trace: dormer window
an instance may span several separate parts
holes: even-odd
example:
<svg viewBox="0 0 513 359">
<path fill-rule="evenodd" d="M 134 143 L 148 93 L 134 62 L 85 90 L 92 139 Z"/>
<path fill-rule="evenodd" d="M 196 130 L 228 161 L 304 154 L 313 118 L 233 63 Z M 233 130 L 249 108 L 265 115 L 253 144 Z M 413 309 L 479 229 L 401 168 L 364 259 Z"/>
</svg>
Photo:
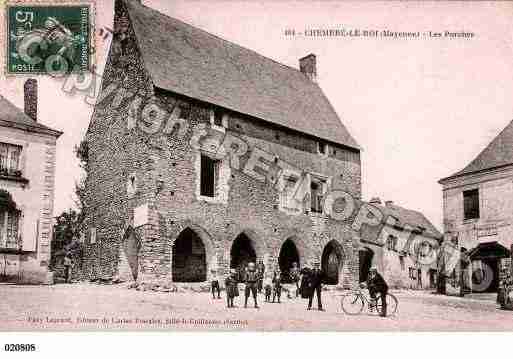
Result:
<svg viewBox="0 0 513 359">
<path fill-rule="evenodd" d="M 21 176 L 21 160 L 20 162 L 22 148 L 21 146 L 4 143 L 0 143 L 0 175 L 9 176 Z"/>
<path fill-rule="evenodd" d="M 324 142 L 318 141 L 317 144 L 317 150 L 318 154 L 325 156 L 329 155 L 328 154 L 328 144 Z"/>
</svg>

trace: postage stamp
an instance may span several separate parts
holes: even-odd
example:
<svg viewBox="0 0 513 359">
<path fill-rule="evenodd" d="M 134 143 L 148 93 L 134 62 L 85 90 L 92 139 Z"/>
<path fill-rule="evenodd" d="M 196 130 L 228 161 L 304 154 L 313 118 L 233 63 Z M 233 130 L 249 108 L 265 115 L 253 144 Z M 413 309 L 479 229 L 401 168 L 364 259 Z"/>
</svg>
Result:
<svg viewBox="0 0 513 359">
<path fill-rule="evenodd" d="M 5 19 L 7 23 L 6 62 L 8 74 L 48 74 L 54 72 L 61 73 L 86 71 L 90 69 L 92 64 L 92 42 L 94 35 L 92 23 L 93 11 L 92 3 L 87 2 L 62 4 L 20 3 L 8 3 L 6 7 L 6 14 Z"/>
</svg>

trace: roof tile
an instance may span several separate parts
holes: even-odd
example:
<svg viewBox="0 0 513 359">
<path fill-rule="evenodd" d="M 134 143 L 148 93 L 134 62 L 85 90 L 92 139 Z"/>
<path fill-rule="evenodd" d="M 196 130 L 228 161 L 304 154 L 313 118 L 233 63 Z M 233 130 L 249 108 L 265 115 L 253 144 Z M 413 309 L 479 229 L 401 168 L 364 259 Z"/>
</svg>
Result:
<svg viewBox="0 0 513 359">
<path fill-rule="evenodd" d="M 326 140 L 360 150 L 360 148 L 343 124 L 318 85 L 309 79 L 298 70 L 284 65 L 190 25 L 142 5 L 135 1 L 125 1 L 145 65 L 156 87 L 177 93 L 283 126 Z"/>
<path fill-rule="evenodd" d="M 12 125 L 16 127 L 20 127 L 29 131 L 41 133 L 50 134 L 58 137 L 63 133 L 53 129 L 40 123 L 35 121 L 26 115 L 22 110 L 17 107 L 4 97 L 0 94 L 0 126 L 3 121 L 7 125 Z"/>
</svg>

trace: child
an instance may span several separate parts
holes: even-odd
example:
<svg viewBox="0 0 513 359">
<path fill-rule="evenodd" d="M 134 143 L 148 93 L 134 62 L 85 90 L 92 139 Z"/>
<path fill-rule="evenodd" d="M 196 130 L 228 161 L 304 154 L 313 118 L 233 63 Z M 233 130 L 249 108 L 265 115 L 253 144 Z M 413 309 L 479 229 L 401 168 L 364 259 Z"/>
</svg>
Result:
<svg viewBox="0 0 513 359">
<path fill-rule="evenodd" d="M 270 278 L 266 278 L 265 280 L 265 284 L 264 288 L 265 292 L 265 302 L 270 302 L 271 295 L 272 291 L 272 282 Z"/>
<path fill-rule="evenodd" d="M 239 296 L 238 285 L 237 277 L 237 273 L 235 269 L 230 269 L 230 274 L 226 277 L 225 281 L 225 285 L 227 294 L 227 307 L 229 308 L 233 308 L 234 306 L 234 297 Z"/>
<path fill-rule="evenodd" d="M 217 276 L 217 272 L 214 270 L 211 271 L 212 275 L 212 279 L 211 284 L 212 295 L 213 299 L 216 299 L 215 294 L 216 290 L 217 292 L 217 299 L 220 299 L 220 287 L 219 282 Z"/>
<path fill-rule="evenodd" d="M 280 270 L 277 270 L 274 274 L 273 281 L 272 279 L 273 287 L 273 303 L 274 303 L 277 296 L 278 303 L 280 303 L 281 291 L 282 290 L 281 285 L 282 277 L 281 279 L 281 274 Z"/>
</svg>

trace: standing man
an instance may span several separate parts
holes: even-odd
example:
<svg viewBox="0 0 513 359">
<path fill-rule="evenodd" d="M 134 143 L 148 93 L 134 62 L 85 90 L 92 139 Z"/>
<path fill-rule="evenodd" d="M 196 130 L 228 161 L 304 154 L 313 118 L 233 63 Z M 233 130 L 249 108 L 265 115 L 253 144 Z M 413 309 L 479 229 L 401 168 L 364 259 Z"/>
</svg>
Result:
<svg viewBox="0 0 513 359">
<path fill-rule="evenodd" d="M 299 295 L 299 289 L 300 271 L 297 262 L 293 262 L 292 264 L 292 268 L 290 270 L 290 279 L 295 283 L 296 289 L 296 294 L 295 292 L 296 299 Z"/>
<path fill-rule="evenodd" d="M 263 284 L 263 280 L 265 273 L 265 266 L 262 260 L 259 260 L 258 266 L 257 267 L 257 271 L 259 275 L 258 286 L 258 293 L 260 293 L 262 292 Z"/>
<path fill-rule="evenodd" d="M 376 305 L 376 297 L 377 293 L 381 293 L 380 294 L 382 305 L 382 313 L 380 313 L 380 317 L 386 317 L 387 313 L 387 307 L 386 296 L 388 292 L 388 286 L 383 278 L 377 271 L 377 267 L 372 267 L 369 272 L 367 283 L 367 287 L 369 291 L 370 296 Z"/>
<path fill-rule="evenodd" d="M 220 285 L 216 270 L 211 270 L 212 276 L 211 286 L 212 296 L 213 299 L 216 299 L 215 293 L 217 292 L 217 299 L 220 299 Z"/>
<path fill-rule="evenodd" d="M 227 300 L 227 307 L 229 308 L 233 308 L 234 306 L 234 298 L 238 296 L 239 296 L 237 272 L 235 269 L 230 269 L 229 275 L 227 276 L 225 280 L 225 284 Z"/>
<path fill-rule="evenodd" d="M 63 262 L 65 271 L 65 283 L 70 283 L 71 279 L 71 274 L 72 262 L 71 257 L 69 252 L 66 252 Z"/>
<path fill-rule="evenodd" d="M 248 264 L 248 267 L 245 273 L 245 279 L 244 277 L 245 285 L 245 303 L 244 307 L 247 308 L 248 297 L 252 294 L 254 301 L 254 307 L 258 309 L 257 296 L 257 291 L 258 281 L 260 277 L 258 271 L 256 270 L 255 263 L 252 262 Z"/>
<path fill-rule="evenodd" d="M 310 291 L 308 309 L 306 310 L 312 310 L 312 304 L 313 298 L 315 294 L 317 295 L 318 311 L 324 311 L 322 305 L 322 301 L 321 297 L 322 289 L 323 274 L 319 267 L 319 262 L 315 262 L 313 266 L 313 270 L 311 272 L 309 276 L 309 283 Z"/>
<path fill-rule="evenodd" d="M 282 278 L 280 270 L 278 270 L 274 273 L 272 281 L 273 285 L 273 301 L 271 302 L 275 303 L 276 296 L 279 304 L 280 302 L 282 286 Z"/>
</svg>

